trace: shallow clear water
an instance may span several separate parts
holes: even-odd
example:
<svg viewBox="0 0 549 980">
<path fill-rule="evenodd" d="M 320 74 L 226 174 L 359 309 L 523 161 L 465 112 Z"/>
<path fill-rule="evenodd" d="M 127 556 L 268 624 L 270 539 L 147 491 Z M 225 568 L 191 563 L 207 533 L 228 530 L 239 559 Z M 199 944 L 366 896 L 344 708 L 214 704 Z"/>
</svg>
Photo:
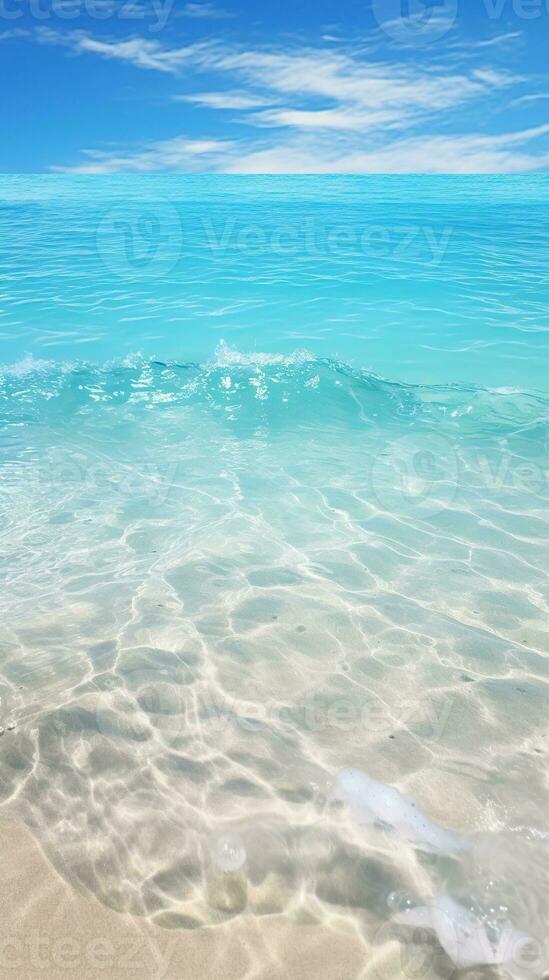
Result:
<svg viewBox="0 0 549 980">
<path fill-rule="evenodd" d="M 335 927 L 342 916 L 382 943 L 394 910 L 446 891 L 490 916 L 501 905 L 514 924 L 540 940 L 547 925 L 548 681 L 549 451 L 546 178 L 152 178 L 3 178 L 1 432 L 1 567 L 0 725 L 16 724 L 0 738 L 1 813 L 20 816 L 38 833 L 63 874 L 113 907 L 148 915 L 171 928 L 217 922 L 243 909 L 257 916 L 278 912 Z M 464 858 L 424 855 L 383 829 L 358 827 L 329 796 L 338 770 L 355 766 L 415 797 L 431 819 L 474 840 Z M 348 230 L 377 226 L 377 253 L 310 251 L 295 230 L 311 219 L 316 228 Z M 378 249 L 404 226 L 450 231 L 446 253 L 430 265 L 423 241 L 396 254 Z M 227 244 L 213 250 L 207 235 L 233 221 Z"/>
</svg>

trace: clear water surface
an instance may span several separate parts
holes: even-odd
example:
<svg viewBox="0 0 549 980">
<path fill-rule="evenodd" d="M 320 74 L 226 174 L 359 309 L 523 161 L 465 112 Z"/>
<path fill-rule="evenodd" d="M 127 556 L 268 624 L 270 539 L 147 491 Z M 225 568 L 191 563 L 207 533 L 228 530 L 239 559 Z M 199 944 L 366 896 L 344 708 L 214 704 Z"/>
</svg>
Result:
<svg viewBox="0 0 549 980">
<path fill-rule="evenodd" d="M 186 928 L 222 922 L 234 914 L 282 914 L 335 929 L 351 919 L 367 943 L 382 942 L 394 909 L 422 903 L 429 894 L 448 894 L 473 907 L 495 933 L 508 920 L 541 942 L 547 931 L 549 563 L 548 177 L 174 177 L 3 177 L 0 181 L 0 504 L 2 513 L 0 679 L 0 812 L 30 824 L 64 875 L 114 908 L 146 915 L 165 926 Z M 383 827 L 360 827 L 330 796 L 335 776 L 344 767 L 356 767 L 414 797 L 428 817 L 472 841 L 463 858 L 424 854 Z"/>
</svg>

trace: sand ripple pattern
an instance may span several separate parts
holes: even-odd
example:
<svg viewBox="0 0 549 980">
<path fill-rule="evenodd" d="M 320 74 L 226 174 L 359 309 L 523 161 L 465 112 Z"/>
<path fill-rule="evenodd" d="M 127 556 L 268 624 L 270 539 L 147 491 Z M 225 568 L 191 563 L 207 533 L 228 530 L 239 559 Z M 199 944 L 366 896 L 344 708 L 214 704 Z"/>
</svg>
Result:
<svg viewBox="0 0 549 980">
<path fill-rule="evenodd" d="M 498 896 L 513 906 L 516 924 L 535 933 L 547 830 L 549 728 L 547 723 L 549 646 L 548 401 L 516 392 L 398 385 L 309 354 L 245 356 L 222 344 L 209 365 L 132 359 L 103 367 L 24 364 L 0 377 L 2 485 L 0 700 L 2 726 L 16 724 L 0 738 L 1 814 L 22 817 L 39 835 L 63 875 L 114 908 L 148 916 L 166 927 L 199 928 L 245 911 L 258 916 L 282 911 L 297 921 L 350 922 L 382 937 L 392 909 L 425 893 L 434 874 L 441 888 L 456 874 L 480 902 L 498 882 Z M 358 829 L 329 798 L 333 776 L 343 766 L 358 767 L 414 796 L 433 820 L 464 834 L 496 833 L 492 867 L 455 870 L 447 860 L 423 857 L 379 832 Z M 522 856 L 508 885 L 509 838 Z M 215 866 L 220 853 L 235 866 L 224 873 Z"/>
</svg>

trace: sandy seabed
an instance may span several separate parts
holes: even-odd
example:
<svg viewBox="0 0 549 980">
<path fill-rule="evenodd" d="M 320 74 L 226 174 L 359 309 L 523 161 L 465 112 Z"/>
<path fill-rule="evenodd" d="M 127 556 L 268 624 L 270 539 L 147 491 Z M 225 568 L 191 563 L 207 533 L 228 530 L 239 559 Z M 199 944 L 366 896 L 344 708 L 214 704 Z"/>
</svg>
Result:
<svg viewBox="0 0 549 980">
<path fill-rule="evenodd" d="M 22 824 L 3 823 L 0 832 L 0 976 L 28 980 L 70 978 L 93 980 L 100 977 L 169 980 L 195 978 L 278 980 L 284 978 L 350 980 L 360 977 L 375 958 L 359 934 L 315 925 L 296 925 L 277 915 L 260 921 L 246 915 L 220 926 L 191 931 L 162 929 L 141 918 L 113 912 L 99 902 L 78 894 L 58 875 L 29 831 Z M 383 952 L 383 958 L 398 956 L 397 943 Z"/>
<path fill-rule="evenodd" d="M 2 390 L 11 432 L 3 486 L 5 588 L 2 592 L 0 650 L 0 798 L 2 823 L 0 977 L 258 978 L 416 980 L 451 976 L 455 969 L 434 942 L 401 941 L 390 932 L 402 901 L 421 906 L 433 896 L 450 896 L 485 917 L 498 913 L 539 942 L 547 936 L 548 652 L 549 483 L 546 478 L 549 420 L 547 400 L 514 392 L 399 386 L 313 357 L 245 358 L 224 349 L 212 367 L 140 362 L 113 368 L 33 369 L 4 378 Z M 472 841 L 461 862 L 417 853 L 396 836 L 361 827 L 329 804 L 336 774 L 351 766 L 413 798 L 430 820 Z M 247 860 L 231 895 L 212 868 L 219 841 L 228 837 Z"/>
</svg>

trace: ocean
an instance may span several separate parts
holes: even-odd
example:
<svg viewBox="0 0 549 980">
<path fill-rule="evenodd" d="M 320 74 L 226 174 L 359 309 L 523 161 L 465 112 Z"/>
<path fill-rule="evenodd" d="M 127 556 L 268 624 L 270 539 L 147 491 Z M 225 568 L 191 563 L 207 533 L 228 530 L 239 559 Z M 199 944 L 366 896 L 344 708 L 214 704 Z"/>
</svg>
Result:
<svg viewBox="0 0 549 980">
<path fill-rule="evenodd" d="M 470 909 L 492 943 L 511 926 L 537 943 L 535 960 L 513 952 L 512 976 L 539 977 L 547 928 L 549 760 L 549 459 L 549 176 L 480 177 L 131 175 L 102 178 L 53 175 L 0 177 L 0 502 L 2 515 L 0 620 L 0 816 L 27 825 L 70 886 L 110 907 L 180 931 L 224 926 L 238 916 L 260 923 L 273 916 L 360 935 L 365 951 L 391 943 L 395 917 L 444 895 Z M 414 800 L 429 820 L 467 841 L 458 855 L 434 850 L 394 816 L 346 805 L 334 790 L 339 772 L 357 769 Z"/>
</svg>

